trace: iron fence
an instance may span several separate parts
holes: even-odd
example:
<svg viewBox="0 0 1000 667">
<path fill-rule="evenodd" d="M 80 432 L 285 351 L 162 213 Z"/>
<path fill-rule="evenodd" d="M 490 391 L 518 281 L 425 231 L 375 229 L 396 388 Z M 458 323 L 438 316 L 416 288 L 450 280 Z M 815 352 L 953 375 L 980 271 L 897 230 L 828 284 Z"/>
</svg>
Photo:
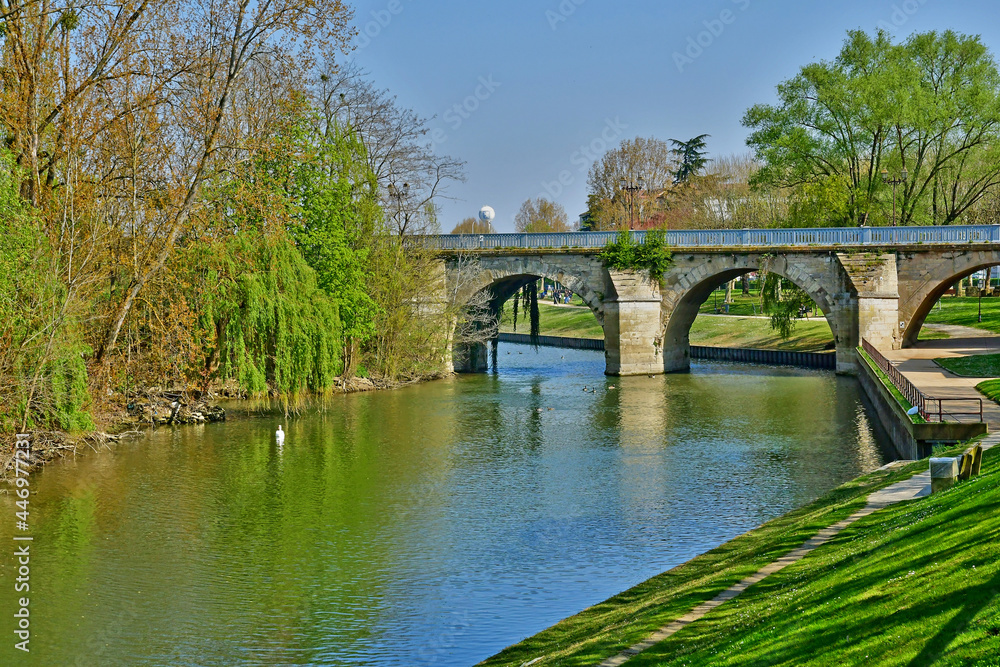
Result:
<svg viewBox="0 0 1000 667">
<path fill-rule="evenodd" d="M 910 404 L 919 409 L 919 413 L 927 422 L 944 422 L 946 417 L 978 416 L 979 423 L 983 421 L 983 399 L 971 398 L 940 398 L 927 396 L 920 390 L 893 364 L 878 350 L 870 343 L 866 339 L 862 339 L 862 348 L 876 365 L 890 380 L 897 389 Z M 954 405 L 962 406 L 971 404 L 978 405 L 978 410 L 969 411 L 950 407 Z M 946 410 L 945 404 L 950 405 Z"/>
<path fill-rule="evenodd" d="M 1000 225 L 955 225 L 951 226 L 936 226 L 787 229 L 699 230 L 674 230 L 665 232 L 667 244 L 674 248 L 722 247 L 790 247 L 885 246 L 934 244 L 983 243 L 1000 243 Z M 600 249 L 616 238 L 618 232 L 568 232 L 562 233 L 469 234 L 433 235 L 418 237 L 428 247 L 446 250 L 555 249 Z M 631 235 L 634 242 L 641 243 L 647 235 L 646 231 L 632 231 Z"/>
</svg>

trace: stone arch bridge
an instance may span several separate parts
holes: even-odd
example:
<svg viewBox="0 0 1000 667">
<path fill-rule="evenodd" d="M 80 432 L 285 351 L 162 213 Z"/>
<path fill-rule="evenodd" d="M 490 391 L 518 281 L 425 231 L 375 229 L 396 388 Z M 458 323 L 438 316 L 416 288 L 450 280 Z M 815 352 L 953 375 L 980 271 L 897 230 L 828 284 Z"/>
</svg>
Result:
<svg viewBox="0 0 1000 667">
<path fill-rule="evenodd" d="M 824 312 L 835 338 L 838 372 L 850 373 L 854 370 L 855 350 L 863 337 L 882 350 L 912 346 L 933 304 L 960 279 L 989 266 L 1000 265 L 1000 225 L 975 226 L 756 230 L 696 230 L 668 232 L 667 241 L 673 253 L 673 263 L 661 278 L 652 278 L 645 273 L 606 269 L 598 256 L 601 248 L 615 237 L 611 233 L 452 235 L 428 237 L 425 241 L 437 249 L 450 291 L 462 302 L 485 290 L 495 311 L 521 287 L 542 277 L 558 281 L 580 296 L 594 313 L 605 332 L 606 372 L 610 375 L 656 374 L 690 369 L 689 332 L 700 306 L 717 287 L 746 273 L 763 269 L 779 274 L 804 290 Z M 458 372 L 486 371 L 487 359 L 485 345 L 471 345 L 468 350 L 456 345 L 453 364 Z M 458 287 L 463 268 L 475 256 L 475 276 Z M 645 233 L 632 232 L 638 242 Z"/>
</svg>

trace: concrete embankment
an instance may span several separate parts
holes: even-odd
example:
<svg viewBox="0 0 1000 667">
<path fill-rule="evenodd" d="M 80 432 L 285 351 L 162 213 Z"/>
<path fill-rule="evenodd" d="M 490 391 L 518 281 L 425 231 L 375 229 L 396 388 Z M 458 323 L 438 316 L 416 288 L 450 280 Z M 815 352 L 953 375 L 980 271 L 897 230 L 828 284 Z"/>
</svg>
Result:
<svg viewBox="0 0 1000 667">
<path fill-rule="evenodd" d="M 691 359 L 746 363 L 780 366 L 790 366 L 826 370 L 836 370 L 835 353 L 816 353 L 779 350 L 768 350 L 748 348 L 729 348 L 691 345 L 690 349 Z M 600 339 L 579 338 L 555 336 L 538 336 L 538 345 L 571 349 L 605 350 L 604 341 Z M 519 344 L 531 344 L 531 338 L 528 334 L 499 333 L 500 342 Z"/>
<path fill-rule="evenodd" d="M 857 357 L 858 379 L 868 406 L 875 414 L 878 422 L 888 435 L 898 456 L 903 459 L 919 459 L 929 456 L 934 444 L 962 442 L 987 433 L 987 426 L 983 423 L 914 423 L 881 379 L 872 364 L 859 352 Z"/>
</svg>

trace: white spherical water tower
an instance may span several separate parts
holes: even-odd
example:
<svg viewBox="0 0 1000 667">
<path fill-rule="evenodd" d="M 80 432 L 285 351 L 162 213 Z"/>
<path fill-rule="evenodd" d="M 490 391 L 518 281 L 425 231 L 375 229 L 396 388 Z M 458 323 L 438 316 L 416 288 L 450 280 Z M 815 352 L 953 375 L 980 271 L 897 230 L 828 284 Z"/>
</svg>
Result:
<svg viewBox="0 0 1000 667">
<path fill-rule="evenodd" d="M 480 220 L 488 224 L 488 225 L 492 225 L 492 222 L 495 218 L 495 212 L 493 208 L 489 206 L 483 206 L 479 212 L 479 216 Z"/>
</svg>

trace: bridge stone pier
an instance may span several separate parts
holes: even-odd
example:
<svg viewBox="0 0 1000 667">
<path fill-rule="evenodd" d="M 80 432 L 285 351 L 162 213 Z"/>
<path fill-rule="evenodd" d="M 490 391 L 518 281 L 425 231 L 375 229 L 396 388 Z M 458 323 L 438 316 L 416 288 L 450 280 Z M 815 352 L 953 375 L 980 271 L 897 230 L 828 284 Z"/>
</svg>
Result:
<svg viewBox="0 0 1000 667">
<path fill-rule="evenodd" d="M 839 373 L 852 373 L 855 367 L 855 351 L 863 337 L 882 350 L 913 345 L 931 307 L 956 281 L 988 266 L 1000 265 L 1000 225 L 974 226 L 774 230 L 720 230 L 668 232 L 667 241 L 673 252 L 672 266 L 661 276 L 650 277 L 647 272 L 606 269 L 598 256 L 601 248 L 615 237 L 609 233 L 466 235 L 427 237 L 439 251 L 449 289 L 461 304 L 480 291 L 487 291 L 494 312 L 521 287 L 542 277 L 559 282 L 582 298 L 604 329 L 607 375 L 633 375 L 683 371 L 690 369 L 689 331 L 701 307 L 716 287 L 754 270 L 777 273 L 804 290 L 823 312 L 833 332 Z M 455 344 L 452 366 L 458 372 L 479 372 L 487 370 L 487 346 Z M 643 232 L 631 233 L 641 242 Z"/>
</svg>

